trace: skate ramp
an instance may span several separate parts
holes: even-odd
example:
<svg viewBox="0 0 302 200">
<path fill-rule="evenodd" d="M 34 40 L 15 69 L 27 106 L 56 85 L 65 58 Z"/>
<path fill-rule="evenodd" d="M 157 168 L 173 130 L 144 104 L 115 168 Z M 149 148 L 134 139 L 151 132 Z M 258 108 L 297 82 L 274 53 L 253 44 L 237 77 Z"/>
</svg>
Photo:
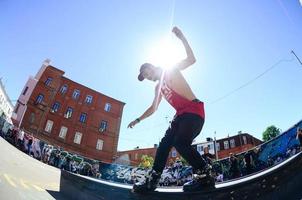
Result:
<svg viewBox="0 0 302 200">
<path fill-rule="evenodd" d="M 192 193 L 184 193 L 181 188 L 159 188 L 155 191 L 144 195 L 138 194 L 133 194 L 131 191 L 132 186 L 130 185 L 123 184 L 100 180 L 71 173 L 66 171 L 62 171 L 61 176 L 60 192 L 68 199 L 84 199 L 95 200 L 93 199 L 116 200 L 131 199 L 136 200 L 140 199 L 149 200 L 168 200 L 170 199 L 175 200 L 226 199 L 302 199 L 302 155 L 301 152 L 273 167 L 260 172 L 256 174 L 216 185 L 214 190 L 204 190 Z"/>
</svg>

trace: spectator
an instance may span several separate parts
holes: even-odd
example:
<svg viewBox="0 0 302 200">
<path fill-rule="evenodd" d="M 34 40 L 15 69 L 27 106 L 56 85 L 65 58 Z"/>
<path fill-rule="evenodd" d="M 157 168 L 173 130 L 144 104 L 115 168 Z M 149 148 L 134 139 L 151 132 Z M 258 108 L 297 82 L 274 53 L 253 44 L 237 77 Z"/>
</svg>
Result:
<svg viewBox="0 0 302 200">
<path fill-rule="evenodd" d="M 50 145 L 48 145 L 48 147 L 46 151 L 45 162 L 45 163 L 49 164 L 50 160 L 50 158 L 52 150 L 52 146 Z"/>
<path fill-rule="evenodd" d="M 35 158 L 40 161 L 41 161 L 41 156 L 39 151 L 36 151 L 36 157 Z"/>
<path fill-rule="evenodd" d="M 30 154 L 30 153 L 33 141 L 33 139 L 30 135 L 27 145 L 27 152 L 29 156 Z"/>
<path fill-rule="evenodd" d="M 24 133 L 23 129 L 20 131 L 18 131 L 17 142 L 17 146 L 19 150 L 23 151 L 23 147 L 24 137 Z"/>
<path fill-rule="evenodd" d="M 9 137 L 10 138 L 12 134 L 12 129 L 11 128 L 9 129 L 8 130 L 4 137 L 5 137 L 5 138 L 7 141 Z"/>
<path fill-rule="evenodd" d="M 64 164 L 65 158 L 63 154 L 61 153 L 60 152 L 59 159 L 58 168 L 63 169 L 64 168 Z"/>
<path fill-rule="evenodd" d="M 209 149 L 210 148 L 206 147 L 204 149 L 204 154 L 202 156 L 204 160 L 206 160 L 207 163 L 211 165 L 213 164 L 213 159 L 215 159 L 215 155 L 214 155 L 210 153 L 209 154 Z"/>
<path fill-rule="evenodd" d="M 262 146 L 254 148 L 252 152 L 251 153 L 253 160 L 254 167 L 254 171 L 258 171 L 263 169 L 266 168 L 266 164 L 264 167 L 263 161 L 262 163 L 260 159 L 259 161 L 259 155 L 260 155 L 262 150 Z"/>
<path fill-rule="evenodd" d="M 216 182 L 223 182 L 223 173 L 220 173 L 216 172 Z"/>
<path fill-rule="evenodd" d="M 247 151 L 244 155 L 244 159 L 245 171 L 245 175 L 248 175 L 252 173 L 253 171 L 253 164 L 252 166 L 253 160 L 252 151 Z"/>
<path fill-rule="evenodd" d="M 297 149 L 294 147 L 291 151 L 290 157 L 291 156 L 292 156 L 296 154 Z"/>
<path fill-rule="evenodd" d="M 55 150 L 54 155 L 54 166 L 57 167 L 59 166 L 60 156 L 60 154 L 59 150 Z"/>
<path fill-rule="evenodd" d="M 274 163 L 274 165 L 281 163 L 283 159 L 282 158 L 280 155 L 278 156 L 277 157 L 277 158 Z"/>
<path fill-rule="evenodd" d="M 71 171 L 71 160 L 69 156 L 67 155 L 65 158 L 65 162 L 64 165 L 65 163 L 64 168 L 66 171 Z"/>
<path fill-rule="evenodd" d="M 77 165 L 76 161 L 72 160 L 71 165 L 71 172 L 76 173 L 77 173 Z"/>
<path fill-rule="evenodd" d="M 230 162 L 230 174 L 232 179 L 240 177 L 239 163 L 237 157 L 232 153 L 230 153 L 229 164 Z"/>
<path fill-rule="evenodd" d="M 270 167 L 274 165 L 274 161 L 273 160 L 269 155 L 267 161 L 267 166 Z"/>
<path fill-rule="evenodd" d="M 285 154 L 285 157 L 288 158 L 291 156 L 291 151 L 293 151 L 289 148 L 287 148 L 287 150 Z"/>
<path fill-rule="evenodd" d="M 44 144 L 41 155 L 41 158 L 42 162 L 46 163 L 45 158 L 46 160 L 46 154 L 48 147 L 48 145 L 46 144 Z"/>
</svg>

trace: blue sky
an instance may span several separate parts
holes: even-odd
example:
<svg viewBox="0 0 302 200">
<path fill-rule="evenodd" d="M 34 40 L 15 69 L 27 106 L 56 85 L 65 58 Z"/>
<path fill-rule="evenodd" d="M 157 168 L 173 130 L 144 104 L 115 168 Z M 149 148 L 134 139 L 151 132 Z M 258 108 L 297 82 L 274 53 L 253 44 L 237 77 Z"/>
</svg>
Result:
<svg viewBox="0 0 302 200">
<path fill-rule="evenodd" d="M 33 1 L 17 1 L 1 0 L 0 5 L 0 75 L 12 100 L 17 99 L 29 75 L 35 75 L 44 60 L 48 58 L 52 60 L 52 65 L 65 71 L 67 77 L 89 87 L 126 103 L 124 110 L 120 132 L 119 150 L 132 149 L 137 146 L 144 147 L 151 147 L 160 140 L 175 112 L 164 100 L 154 115 L 139 124 L 133 129 L 127 129 L 128 123 L 142 114 L 152 101 L 154 93 L 154 82 L 138 82 L 137 77 L 139 66 L 150 58 L 150 50 L 166 36 L 174 36 L 170 33 L 173 24 L 180 27 L 191 45 L 196 57 L 197 62 L 183 73 L 197 97 L 206 103 L 206 120 L 202 133 L 195 140 L 202 142 L 207 137 L 213 137 L 216 130 L 216 137 L 220 138 L 235 134 L 239 131 L 247 132 L 259 138 L 267 126 L 275 125 L 284 131 L 302 118 L 301 110 L 302 68 L 290 52 L 292 48 L 301 59 L 302 55 L 302 7 L 298 0 L 241 1 L 237 0 L 221 1 L 216 0 L 192 1 L 180 1 L 176 0 L 162 1 Z M 266 71 L 271 69 L 262 76 L 234 93 L 228 94 Z M 173 42 L 183 51 L 179 41 L 174 38 Z M 175 57 L 176 61 L 182 58 Z"/>
</svg>

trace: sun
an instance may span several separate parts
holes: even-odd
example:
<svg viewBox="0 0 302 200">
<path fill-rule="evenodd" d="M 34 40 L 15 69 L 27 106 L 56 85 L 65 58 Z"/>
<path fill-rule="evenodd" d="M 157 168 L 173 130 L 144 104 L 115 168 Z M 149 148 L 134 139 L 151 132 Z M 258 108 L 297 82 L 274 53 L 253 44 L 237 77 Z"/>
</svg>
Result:
<svg viewBox="0 0 302 200">
<path fill-rule="evenodd" d="M 151 63 L 164 69 L 167 69 L 172 67 L 178 62 L 185 57 L 184 56 L 183 48 L 180 43 L 175 37 L 169 36 L 165 36 L 167 37 L 162 38 L 159 42 L 155 44 L 150 48 L 149 55 L 147 60 Z"/>
</svg>

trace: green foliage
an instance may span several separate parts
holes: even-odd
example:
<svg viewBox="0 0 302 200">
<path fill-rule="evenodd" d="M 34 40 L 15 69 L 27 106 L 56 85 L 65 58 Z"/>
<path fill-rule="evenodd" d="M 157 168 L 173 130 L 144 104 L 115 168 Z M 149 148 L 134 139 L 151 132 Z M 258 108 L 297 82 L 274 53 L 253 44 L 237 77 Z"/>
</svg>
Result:
<svg viewBox="0 0 302 200">
<path fill-rule="evenodd" d="M 151 168 L 153 165 L 154 160 L 153 157 L 146 155 L 142 155 L 140 165 L 139 163 L 139 167 L 147 168 Z"/>
<path fill-rule="evenodd" d="M 268 141 L 277 136 L 280 135 L 281 131 L 282 130 L 278 128 L 273 125 L 268 127 L 267 127 L 265 131 L 262 134 L 262 138 L 264 142 Z"/>
<path fill-rule="evenodd" d="M 188 166 L 189 166 L 189 163 L 182 157 L 180 157 L 180 161 L 181 161 L 183 165 Z"/>
</svg>

